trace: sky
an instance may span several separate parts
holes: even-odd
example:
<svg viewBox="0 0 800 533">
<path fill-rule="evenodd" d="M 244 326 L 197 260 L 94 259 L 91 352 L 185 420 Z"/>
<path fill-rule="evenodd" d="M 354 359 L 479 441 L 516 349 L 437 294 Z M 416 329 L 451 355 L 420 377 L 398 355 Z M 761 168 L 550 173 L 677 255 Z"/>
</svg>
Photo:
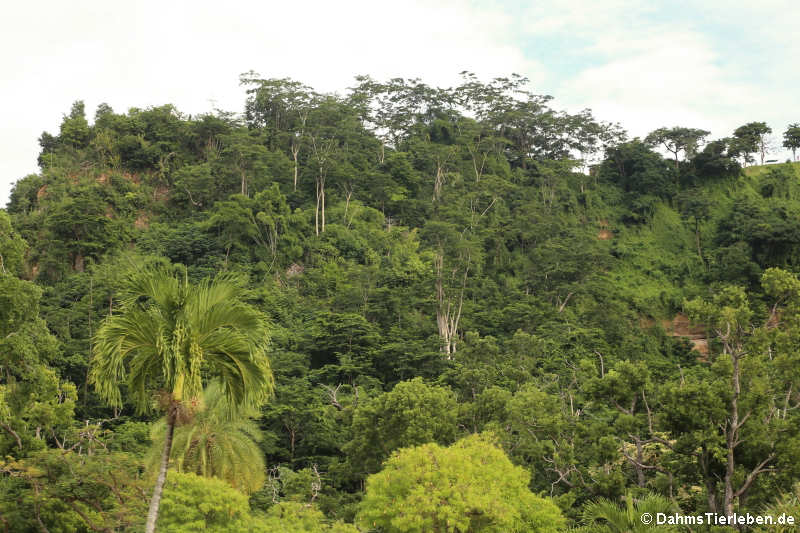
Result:
<svg viewBox="0 0 800 533">
<path fill-rule="evenodd" d="M 238 112 L 244 107 L 244 93 L 238 82 L 240 73 L 253 70 L 265 77 L 290 77 L 322 91 L 345 92 L 359 73 L 375 78 L 418 77 L 430 85 L 449 86 L 459 82 L 459 72 L 467 69 L 483 79 L 517 73 L 529 77 L 533 93 L 553 95 L 552 107 L 573 112 L 589 107 L 599 119 L 620 123 L 633 136 L 642 136 L 659 127 L 684 126 L 710 130 L 712 139 L 727 136 L 738 126 L 755 120 L 769 123 L 778 147 L 787 124 L 800 121 L 800 40 L 796 36 L 800 5 L 796 0 L 724 1 L 539 0 L 333 1 L 153 1 L 117 2 L 82 0 L 69 1 L 32 1 L 7 4 L 0 26 L 0 205 L 6 204 L 13 182 L 37 170 L 38 138 L 44 130 L 56 134 L 63 116 L 75 100 L 84 100 L 90 121 L 98 104 L 106 102 L 118 112 L 172 103 L 184 114 L 197 114 L 217 109 Z M 781 150 L 770 156 L 784 161 L 789 154 Z"/>
</svg>

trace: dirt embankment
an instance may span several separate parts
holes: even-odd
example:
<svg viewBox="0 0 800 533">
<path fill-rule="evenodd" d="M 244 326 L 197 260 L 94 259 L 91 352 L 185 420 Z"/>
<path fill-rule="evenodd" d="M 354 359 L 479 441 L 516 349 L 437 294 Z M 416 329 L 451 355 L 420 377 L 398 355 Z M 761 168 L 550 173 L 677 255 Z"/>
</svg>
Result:
<svg viewBox="0 0 800 533">
<path fill-rule="evenodd" d="M 671 319 L 664 319 L 659 321 L 659 323 L 669 335 L 677 337 L 685 337 L 692 343 L 694 350 L 705 356 L 709 354 L 708 338 L 705 329 L 702 325 L 691 325 L 689 318 L 685 314 L 679 313 Z M 655 320 L 648 318 L 641 321 L 642 327 L 651 327 L 655 324 Z"/>
</svg>

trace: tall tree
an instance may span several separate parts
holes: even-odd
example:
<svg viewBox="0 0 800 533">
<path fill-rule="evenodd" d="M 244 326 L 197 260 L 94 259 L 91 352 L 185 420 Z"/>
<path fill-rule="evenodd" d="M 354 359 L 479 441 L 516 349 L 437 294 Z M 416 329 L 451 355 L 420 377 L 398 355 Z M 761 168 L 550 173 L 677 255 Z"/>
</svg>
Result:
<svg viewBox="0 0 800 533">
<path fill-rule="evenodd" d="M 299 172 L 299 153 L 306 139 L 305 135 L 307 120 L 311 109 L 316 106 L 319 96 L 306 85 L 288 78 L 282 79 L 260 79 L 256 73 L 251 71 L 240 76 L 240 84 L 248 86 L 245 113 L 248 123 L 251 127 L 264 128 L 271 148 L 285 148 L 287 144 L 293 160 L 293 187 L 296 191 Z"/>
<path fill-rule="evenodd" d="M 97 332 L 91 379 L 101 397 L 114 406 L 122 406 L 120 386 L 124 382 L 138 413 L 151 409 L 153 392 L 158 394 L 161 408 L 166 411 L 166 433 L 159 471 L 148 511 L 146 533 L 154 533 L 162 491 L 166 477 L 175 426 L 191 417 L 202 391 L 204 376 L 216 376 L 230 407 L 229 416 L 236 416 L 240 410 L 263 404 L 273 393 L 273 378 L 266 353 L 267 327 L 263 315 L 244 301 L 247 295 L 238 279 L 225 275 L 193 285 L 188 278 L 162 268 L 136 273 L 128 282 L 119 313 L 107 318 Z"/>
<path fill-rule="evenodd" d="M 748 154 L 755 153 L 759 154 L 762 166 L 766 155 L 769 151 L 769 140 L 767 136 L 772 133 L 772 129 L 764 122 L 752 122 L 741 126 L 734 131 L 734 138 L 737 151 L 742 154 L 746 161 L 752 161 Z"/>
<path fill-rule="evenodd" d="M 65 115 L 61 124 L 59 140 L 65 145 L 75 148 L 84 148 L 89 141 L 90 129 L 85 116 L 85 106 L 83 101 L 76 101 L 73 104 L 69 115 Z"/>
<path fill-rule="evenodd" d="M 751 490 L 757 479 L 787 466 L 779 463 L 779 449 L 787 449 L 784 443 L 795 442 L 796 434 L 787 416 L 796 386 L 797 364 L 795 341 L 791 340 L 796 334 L 800 307 L 800 282 L 795 275 L 773 267 L 764 273 L 761 280 L 765 293 L 773 303 L 770 314 L 763 326 L 758 327 L 753 324 L 754 315 L 745 292 L 739 287 L 725 287 L 709 301 L 693 300 L 685 303 L 688 314 L 707 328 L 715 337 L 722 349 L 714 363 L 721 379 L 717 381 L 718 390 L 727 396 L 714 418 L 723 438 L 712 445 L 717 459 L 722 463 L 723 481 L 721 507 L 725 514 L 730 515 Z M 709 487 L 709 500 L 713 505 L 712 483 Z M 704 408 L 694 410 L 694 416 L 701 418 L 699 414 Z"/>
<path fill-rule="evenodd" d="M 315 175 L 316 194 L 315 227 L 317 236 L 325 231 L 326 186 L 328 177 L 337 167 L 345 162 L 352 146 L 357 145 L 362 129 L 356 110 L 348 101 L 335 95 L 326 95 L 312 111 L 308 118 L 306 134 L 310 148 L 309 163 Z"/>
<path fill-rule="evenodd" d="M 676 168 L 679 166 L 679 154 L 682 150 L 686 159 L 690 158 L 695 154 L 705 138 L 710 132 L 700 129 L 680 127 L 667 128 L 663 127 L 655 130 L 646 136 L 645 142 L 653 146 L 661 145 L 668 151 L 674 155 Z"/>
<path fill-rule="evenodd" d="M 788 126 L 787 130 L 783 133 L 784 140 L 782 145 L 792 151 L 793 159 L 797 160 L 796 152 L 799 147 L 800 149 L 800 123 L 793 123 Z"/>
<path fill-rule="evenodd" d="M 480 263 L 481 253 L 478 242 L 469 231 L 460 232 L 452 223 L 431 220 L 425 227 L 425 236 L 434 247 L 432 261 L 434 278 L 437 326 L 441 342 L 440 348 L 449 360 L 457 350 L 459 325 L 462 316 L 468 280 Z"/>
</svg>

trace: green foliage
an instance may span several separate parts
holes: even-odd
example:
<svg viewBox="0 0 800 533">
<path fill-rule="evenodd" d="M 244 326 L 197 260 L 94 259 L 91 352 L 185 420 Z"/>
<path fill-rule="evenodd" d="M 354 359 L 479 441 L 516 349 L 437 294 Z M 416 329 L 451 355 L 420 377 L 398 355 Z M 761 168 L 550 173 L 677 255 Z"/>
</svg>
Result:
<svg viewBox="0 0 800 533">
<path fill-rule="evenodd" d="M 783 135 L 784 140 L 783 141 L 782 146 L 791 150 L 794 158 L 796 159 L 796 152 L 799 147 L 800 149 L 800 124 L 796 123 L 789 125 Z"/>
<path fill-rule="evenodd" d="M 234 487 L 246 493 L 250 493 L 261 488 L 265 479 L 265 468 L 263 455 L 257 444 L 262 439 L 258 426 L 250 419 L 258 413 L 255 409 L 245 410 L 234 418 L 230 418 L 230 410 L 219 383 L 215 381 L 209 384 L 204 391 L 200 406 L 190 421 L 175 429 L 170 460 L 178 472 L 194 473 L 206 477 L 213 477 L 225 480 Z M 166 420 L 162 419 L 152 427 L 152 445 L 148 460 L 148 466 L 154 475 L 157 471 L 158 465 L 163 448 L 166 431 Z"/>
<path fill-rule="evenodd" d="M 410 381 L 398 383 L 391 391 L 383 394 L 357 407 L 353 415 L 353 440 L 346 445 L 345 449 L 351 460 L 353 467 L 367 473 L 375 472 L 392 451 L 405 446 L 433 442 L 448 444 L 455 440 L 457 408 L 455 398 L 451 391 L 442 387 L 426 385 L 419 377 Z"/>
<path fill-rule="evenodd" d="M 790 516 L 794 517 L 796 522 L 798 516 L 800 516 L 800 484 L 795 484 L 791 491 L 780 495 L 774 501 L 764 508 L 762 514 L 765 516 L 771 516 L 776 520 L 782 516 Z M 789 533 L 795 530 L 797 526 L 795 521 L 795 525 L 781 524 L 776 524 L 756 527 L 754 531 L 758 533 Z"/>
<path fill-rule="evenodd" d="M 271 507 L 262 522 L 265 531 L 279 531 L 289 533 L 356 533 L 361 530 L 350 524 L 339 521 L 332 522 L 325 518 L 324 514 L 314 507 L 309 505 L 296 502 L 283 502 Z"/>
<path fill-rule="evenodd" d="M 143 483 L 139 475 L 140 463 L 128 454 L 117 452 L 108 453 L 93 436 L 91 439 L 77 442 L 75 447 L 66 450 L 56 449 L 42 450 L 21 461 L 3 461 L 0 465 L 6 475 L 0 484 L 0 507 L 5 525 L 11 531 L 40 531 L 44 529 L 61 533 L 91 530 L 140 529 L 146 502 L 142 491 Z M 78 443 L 88 454 L 75 452 Z"/>
<path fill-rule="evenodd" d="M 166 391 L 174 401 L 196 401 L 202 391 L 202 376 L 204 367 L 219 376 L 223 394 L 231 403 L 231 409 L 260 406 L 272 393 L 272 376 L 265 350 L 268 337 L 263 315 L 242 301 L 244 295 L 241 282 L 229 276 L 220 276 L 214 280 L 207 280 L 196 286 L 190 285 L 185 277 L 162 270 L 140 272 L 131 277 L 126 287 L 120 313 L 109 317 L 98 331 L 95 342 L 96 356 L 91 372 L 91 379 L 104 399 L 114 405 L 121 405 L 120 382 L 126 381 L 138 411 L 143 412 L 150 410 L 153 390 Z"/>
<path fill-rule="evenodd" d="M 40 448 L 43 444 L 37 437 L 44 431 L 49 434 L 69 428 L 76 402 L 76 387 L 72 382 L 60 380 L 58 374 L 48 365 L 59 356 L 58 340 L 50 334 L 44 322 L 39 316 L 39 304 L 41 289 L 33 284 L 8 274 L 0 274 L 0 389 L 0 429 L 4 430 L 0 438 L 0 448 L 4 455 L 22 456 L 27 450 Z"/>
<path fill-rule="evenodd" d="M 551 501 L 531 493 L 527 487 L 528 473 L 520 467 L 513 466 L 503 452 L 494 445 L 491 436 L 472 435 L 445 449 L 434 443 L 399 450 L 388 460 L 382 471 L 368 478 L 366 493 L 360 507 L 358 522 L 367 527 L 376 527 L 388 532 L 459 531 L 554 532 L 564 527 L 564 520 L 558 508 Z"/>
<path fill-rule="evenodd" d="M 741 167 L 735 159 L 737 154 L 735 143 L 730 139 L 722 139 L 709 142 L 700 153 L 695 156 L 691 162 L 698 179 L 703 178 L 706 180 L 735 177 L 740 173 Z"/>
<path fill-rule="evenodd" d="M 607 499 L 600 499 L 589 503 L 583 507 L 583 522 L 588 525 L 575 531 L 580 531 L 606 533 L 634 533 L 656 529 L 669 532 L 679 531 L 677 528 L 667 525 L 644 524 L 641 518 L 645 512 L 649 514 L 654 522 L 658 513 L 670 515 L 678 512 L 674 504 L 664 497 L 654 494 L 648 494 L 640 498 L 635 498 L 629 491 L 625 499 L 624 508 Z"/>
<path fill-rule="evenodd" d="M 621 126 L 597 121 L 587 109 L 575 115 L 552 108 L 552 97 L 534 94 L 520 75 L 482 81 L 468 71 L 454 88 L 437 88 L 417 79 L 375 80 L 362 76 L 346 94 L 322 94 L 298 81 L 263 77 L 251 72 L 240 78 L 247 92 L 243 116 L 220 111 L 188 117 L 169 105 L 117 112 L 101 103 L 91 124 L 80 101 L 67 111 L 57 132 L 41 134 L 40 172 L 19 179 L 0 218 L 0 455 L 7 458 L 0 477 L 0 520 L 12 531 L 122 530 L 142 513 L 102 491 L 117 482 L 136 493 L 148 449 L 156 456 L 171 426 L 176 430 L 171 469 L 217 476 L 250 492 L 251 504 L 270 516 L 253 516 L 238 494 L 233 523 L 210 513 L 211 529 L 351 531 L 366 480 L 395 451 L 413 445 L 449 445 L 465 434 L 492 431 L 532 491 L 550 493 L 574 527 L 601 497 L 615 503 L 667 494 L 688 513 L 728 507 L 758 512 L 800 479 L 798 298 L 800 183 L 797 164 L 740 167 L 770 150 L 765 123 L 748 123 L 728 138 L 706 140 L 707 132 L 677 125 L 628 142 Z M 228 395 L 248 405 L 233 413 L 221 399 L 198 411 L 201 389 L 218 378 L 228 382 Z M 205 528 L 206 517 L 191 514 L 204 489 L 186 489 L 175 517 Z M 64 503 L 82 490 L 68 472 L 87 478 L 91 497 L 72 501 L 86 517 Z M 793 149 L 793 123 L 784 134 L 784 145 Z M 731 432 L 735 399 L 741 427 Z M 271 337 L 269 367 L 264 346 L 268 329 Z M 143 271 L 164 273 L 144 283 Z M 123 477 L 107 465 L 119 459 Z"/>
<path fill-rule="evenodd" d="M 11 220 L 6 211 L 0 209 L 0 275 L 10 274 L 18 276 L 22 274 L 24 256 L 28 248 L 27 244 L 12 227 Z"/>
<path fill-rule="evenodd" d="M 76 101 L 72 106 L 71 110 L 69 115 L 64 117 L 60 127 L 59 141 L 73 148 L 84 148 L 88 142 L 90 134 L 89 125 L 85 117 L 85 106 L 83 101 Z"/>
<path fill-rule="evenodd" d="M 202 477 L 192 473 L 171 473 L 165 487 L 157 527 L 161 530 L 179 533 L 224 532 L 247 533 L 266 530 L 263 522 L 251 514 L 247 498 L 244 494 L 234 489 L 225 481 L 213 478 Z"/>
<path fill-rule="evenodd" d="M 642 142 L 636 140 L 617 147 L 608 152 L 608 156 L 601 166 L 599 173 L 602 178 L 618 185 L 626 192 L 636 194 L 639 198 L 637 202 L 642 207 L 637 210 L 641 216 L 647 212 L 643 211 L 649 201 L 648 196 L 664 199 L 669 199 L 675 194 L 674 173 L 662 157 L 652 151 Z"/>
</svg>

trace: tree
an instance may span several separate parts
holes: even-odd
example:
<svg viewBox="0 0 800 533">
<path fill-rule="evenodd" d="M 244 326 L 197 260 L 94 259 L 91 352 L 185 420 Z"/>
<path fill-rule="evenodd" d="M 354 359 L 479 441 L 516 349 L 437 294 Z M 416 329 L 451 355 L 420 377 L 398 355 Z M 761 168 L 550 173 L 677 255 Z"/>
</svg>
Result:
<svg viewBox="0 0 800 533">
<path fill-rule="evenodd" d="M 351 524 L 338 521 L 331 523 L 316 507 L 298 502 L 281 502 L 271 507 L 263 521 L 263 531 L 279 531 L 285 533 L 357 533 L 361 531 Z"/>
<path fill-rule="evenodd" d="M 694 300 L 685 303 L 686 311 L 693 320 L 704 325 L 723 348 L 713 365 L 720 378 L 714 380 L 716 388 L 725 395 L 714 402 L 717 408 L 708 421 L 721 430 L 722 436 L 709 442 L 722 463 L 723 477 L 722 510 L 728 515 L 733 514 L 735 503 L 747 495 L 756 479 L 777 469 L 778 453 L 775 443 L 792 441 L 796 436 L 790 421 L 786 419 L 790 399 L 797 386 L 795 378 L 798 366 L 795 342 L 788 340 L 795 335 L 800 305 L 800 283 L 794 274 L 775 268 L 766 270 L 761 280 L 764 291 L 773 303 L 766 325 L 756 327 L 752 324 L 754 315 L 745 292 L 739 287 L 724 287 L 710 301 Z M 698 408 L 693 414 L 698 420 L 703 418 Z M 712 484 L 709 489 L 709 502 L 713 501 Z"/>
<path fill-rule="evenodd" d="M 90 129 L 87 121 L 85 117 L 85 106 L 83 101 L 76 101 L 73 104 L 69 115 L 65 115 L 60 127 L 60 132 L 59 141 L 64 144 L 76 148 L 84 148 L 88 142 L 90 134 Z"/>
<path fill-rule="evenodd" d="M 718 178 L 729 177 L 738 175 L 741 169 L 741 165 L 736 161 L 737 153 L 737 149 L 735 140 L 730 138 L 725 138 L 709 142 L 700 153 L 696 154 L 691 163 L 699 179 L 705 180 L 712 178 Z"/>
<path fill-rule="evenodd" d="M 12 226 L 11 219 L 5 210 L 0 210 L 0 275 L 11 274 L 21 276 L 24 263 L 24 256 L 28 249 L 27 243 L 20 236 Z"/>
<path fill-rule="evenodd" d="M 140 531 L 144 521 L 143 514 L 147 504 L 140 472 L 141 462 L 128 453 L 109 452 L 106 445 L 98 437 L 103 431 L 88 431 L 85 427 L 74 446 L 63 449 L 43 449 L 20 461 L 0 461 L 0 470 L 17 484 L 17 498 L 8 502 L 0 500 L 0 509 L 4 531 L 96 531 L 106 533 L 117 531 Z"/>
<path fill-rule="evenodd" d="M 59 379 L 57 372 L 46 364 L 58 357 L 60 349 L 58 341 L 49 331 L 46 324 L 39 316 L 40 300 L 43 291 L 31 282 L 25 281 L 7 273 L 0 273 L 0 455 L 22 457 L 26 451 L 38 448 L 41 444 L 39 437 L 66 430 L 71 426 L 76 399 L 75 384 Z"/>
<path fill-rule="evenodd" d="M 734 132 L 734 138 L 736 151 L 744 157 L 746 162 L 753 160 L 748 154 L 755 153 L 760 153 L 761 164 L 763 165 L 766 153 L 769 151 L 769 141 L 767 136 L 772 133 L 772 129 L 764 122 L 752 122 L 737 128 Z"/>
<path fill-rule="evenodd" d="M 299 168 L 298 157 L 302 146 L 305 141 L 305 128 L 309 113 L 318 96 L 309 87 L 290 79 L 259 79 L 257 74 L 251 71 L 240 76 L 240 84 L 250 86 L 247 91 L 246 116 L 248 123 L 253 127 L 263 128 L 267 134 L 271 148 L 277 143 L 284 145 L 287 139 L 294 164 L 293 171 L 293 190 L 297 191 L 297 185 Z"/>
<path fill-rule="evenodd" d="M 676 168 L 678 168 L 679 162 L 678 155 L 682 150 L 686 159 L 691 158 L 697 151 L 704 138 L 710 134 L 710 132 L 700 129 L 681 127 L 674 127 L 672 128 L 658 128 L 646 136 L 645 142 L 653 146 L 663 145 L 665 149 L 674 155 Z"/>
<path fill-rule="evenodd" d="M 646 197 L 647 196 L 669 199 L 675 194 L 678 174 L 664 159 L 661 155 L 651 150 L 647 144 L 636 139 L 629 142 L 621 144 L 607 151 L 606 158 L 599 168 L 599 175 L 602 179 L 614 182 L 626 192 Z"/>
<path fill-rule="evenodd" d="M 159 471 L 149 508 L 146 531 L 152 533 L 155 527 L 162 490 L 165 483 L 175 426 L 190 417 L 201 395 L 204 376 L 217 376 L 223 394 L 229 403 L 230 417 L 263 404 L 273 392 L 273 378 L 266 354 L 267 326 L 263 315 L 243 300 L 247 297 L 240 280 L 229 275 L 221 275 L 196 285 L 190 284 L 186 275 L 180 276 L 162 268 L 138 273 L 130 278 L 118 314 L 106 318 L 96 335 L 90 379 L 102 398 L 114 406 L 122 406 L 120 384 L 125 382 L 132 403 L 140 414 L 152 408 L 152 393 L 158 392 L 161 407 L 166 411 L 166 433 Z"/>
<path fill-rule="evenodd" d="M 382 461 L 393 451 L 403 446 L 423 444 L 430 442 L 448 444 L 455 440 L 456 430 L 457 402 L 454 395 L 448 388 L 426 385 L 420 377 L 409 381 L 398 383 L 392 391 L 385 393 L 370 401 L 358 406 L 353 415 L 353 440 L 346 445 L 345 449 L 354 464 L 360 465 L 365 472 L 372 473 L 378 470 Z"/>
<path fill-rule="evenodd" d="M 367 527 L 378 527 L 389 533 L 458 532 L 519 532 L 542 533 L 559 531 L 565 524 L 561 512 L 552 501 L 534 494 L 528 488 L 529 473 L 522 468 L 514 466 L 489 435 L 476 434 L 465 438 L 446 449 L 434 443 L 398 450 L 386 463 L 382 471 L 369 477 L 357 521 Z"/>
<path fill-rule="evenodd" d="M 796 152 L 799 147 L 800 149 L 800 123 L 793 123 L 788 126 L 787 130 L 783 134 L 784 138 L 783 145 L 784 147 L 792 150 L 793 159 L 797 161 Z"/>
<path fill-rule="evenodd" d="M 685 191 L 678 198 L 682 216 L 685 218 L 693 221 L 696 245 L 698 256 L 705 269 L 707 267 L 701 245 L 701 224 L 709 220 L 712 202 L 707 193 L 703 190 L 698 188 Z"/>
<path fill-rule="evenodd" d="M 221 160 L 225 165 L 226 170 L 234 169 L 240 184 L 239 191 L 242 196 L 249 196 L 249 184 L 255 176 L 265 174 L 267 169 L 266 161 L 268 154 L 266 147 L 260 144 L 257 139 L 245 131 L 238 130 L 221 138 L 222 148 L 220 152 Z"/>
<path fill-rule="evenodd" d="M 164 490 L 163 510 L 157 523 L 161 529 L 173 533 L 255 533 L 259 531 L 270 531 L 262 521 L 251 513 L 246 495 L 231 488 L 229 484 L 222 480 L 205 478 L 191 473 L 176 473 L 171 476 Z"/>
<path fill-rule="evenodd" d="M 348 151 L 353 144 L 357 144 L 362 128 L 355 110 L 346 100 L 334 95 L 327 95 L 320 99 L 309 115 L 305 134 L 310 148 L 308 163 L 315 175 L 315 195 L 316 199 L 315 216 L 315 231 L 317 235 L 325 232 L 326 180 L 340 165 L 346 162 Z"/>
<path fill-rule="evenodd" d="M 658 513 L 669 513 L 675 511 L 675 505 L 668 499 L 656 494 L 647 494 L 643 498 L 635 499 L 629 491 L 626 496 L 624 508 L 620 508 L 615 502 L 604 498 L 589 502 L 583 507 L 582 518 L 586 526 L 577 530 L 578 531 L 605 533 L 635 533 L 652 530 L 654 525 L 643 523 L 641 516 L 647 512 L 654 520 Z M 669 532 L 677 531 L 671 526 L 660 527 L 659 530 Z"/>
<path fill-rule="evenodd" d="M 426 123 L 447 105 L 448 96 L 441 90 L 431 87 L 417 79 L 394 78 L 383 83 L 377 82 L 366 76 L 359 76 L 355 79 L 360 83 L 354 90 L 353 101 L 362 104 L 363 119 L 381 140 L 380 164 L 384 161 L 385 144 L 397 149 L 411 136 L 415 126 Z"/>
<path fill-rule="evenodd" d="M 431 220 L 425 225 L 424 236 L 434 247 L 432 260 L 434 276 L 437 327 L 441 341 L 440 348 L 449 360 L 457 350 L 459 328 L 470 272 L 475 273 L 481 261 L 481 252 L 479 244 L 470 231 L 461 231 L 452 223 Z"/>
<path fill-rule="evenodd" d="M 225 480 L 235 488 L 250 494 L 262 487 L 265 479 L 265 467 L 263 454 L 257 444 L 262 438 L 259 428 L 251 419 L 259 414 L 254 408 L 234 418 L 229 417 L 229 408 L 218 381 L 213 381 L 205 388 L 200 409 L 191 421 L 175 429 L 171 454 L 171 460 L 175 465 L 177 471 L 193 473 L 206 477 L 215 477 Z M 167 420 L 163 418 L 152 428 L 153 443 L 149 466 L 158 468 L 159 452 L 163 447 Z"/>
</svg>

